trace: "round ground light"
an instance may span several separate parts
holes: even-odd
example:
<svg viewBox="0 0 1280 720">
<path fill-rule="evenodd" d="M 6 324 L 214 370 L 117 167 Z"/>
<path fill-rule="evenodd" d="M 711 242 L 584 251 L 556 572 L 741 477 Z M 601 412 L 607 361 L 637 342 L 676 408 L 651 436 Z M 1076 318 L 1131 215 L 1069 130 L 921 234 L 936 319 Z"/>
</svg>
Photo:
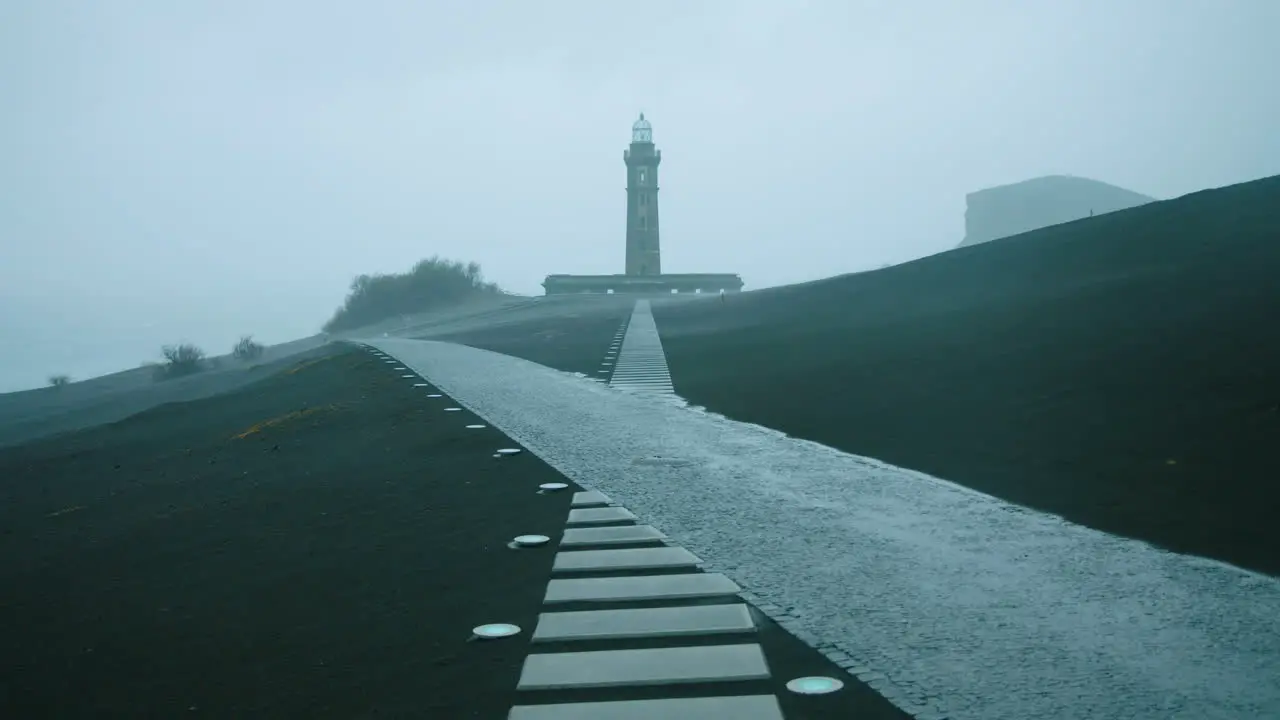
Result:
<svg viewBox="0 0 1280 720">
<path fill-rule="evenodd" d="M 468 429 L 483 429 L 487 427 L 482 424 L 470 424 L 465 426 L 467 430 Z"/>
<path fill-rule="evenodd" d="M 810 695 L 826 694 L 840 690 L 843 686 L 843 682 L 839 679 L 819 676 L 808 676 L 794 679 L 786 683 L 787 689 L 795 693 Z"/>
<path fill-rule="evenodd" d="M 550 539 L 547 535 L 530 534 L 528 535 L 521 535 L 513 538 L 512 543 L 519 547 L 535 547 L 544 545 L 548 543 Z"/>
<path fill-rule="evenodd" d="M 509 637 L 520 633 L 520 628 L 516 625 L 504 623 L 492 623 L 478 626 L 472 629 L 474 636 L 481 639 L 497 639 Z"/>
<path fill-rule="evenodd" d="M 518 454 L 522 450 L 518 448 L 504 448 L 496 451 L 497 455 L 505 456 Z"/>
<path fill-rule="evenodd" d="M 444 411 L 449 412 L 456 412 L 461 411 L 461 408 L 455 407 L 448 407 L 450 408 L 445 408 Z"/>
<path fill-rule="evenodd" d="M 551 491 L 562 490 L 568 487 L 568 483 L 556 482 L 550 482 L 548 483 L 543 483 L 538 487 L 542 490 Z"/>
<path fill-rule="evenodd" d="M 427 397 L 430 398 L 440 398 L 443 396 L 440 394 L 428 394 Z"/>
</svg>

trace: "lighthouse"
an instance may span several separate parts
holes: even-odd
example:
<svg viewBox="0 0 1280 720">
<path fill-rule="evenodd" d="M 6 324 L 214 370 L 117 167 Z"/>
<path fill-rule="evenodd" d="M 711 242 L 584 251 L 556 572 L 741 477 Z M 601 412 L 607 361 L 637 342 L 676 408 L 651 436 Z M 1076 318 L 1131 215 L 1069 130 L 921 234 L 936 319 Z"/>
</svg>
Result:
<svg viewBox="0 0 1280 720">
<path fill-rule="evenodd" d="M 662 153 L 654 147 L 651 124 L 642 113 L 632 127 L 631 145 L 622 153 L 627 170 L 627 187 L 625 266 L 625 274 L 629 276 L 653 276 L 661 274 L 661 264 L 658 205 L 658 170 Z"/>
<path fill-rule="evenodd" d="M 719 293 L 740 291 L 744 285 L 741 277 L 731 273 L 663 273 L 660 246 L 658 200 L 658 171 L 662 154 L 654 146 L 652 124 L 641 113 L 631 127 L 631 143 L 622 153 L 627 175 L 626 187 L 625 265 L 623 274 L 581 275 L 557 274 L 548 275 L 542 283 L 547 295 L 576 294 L 596 294 L 667 295 L 683 293 Z"/>
</svg>

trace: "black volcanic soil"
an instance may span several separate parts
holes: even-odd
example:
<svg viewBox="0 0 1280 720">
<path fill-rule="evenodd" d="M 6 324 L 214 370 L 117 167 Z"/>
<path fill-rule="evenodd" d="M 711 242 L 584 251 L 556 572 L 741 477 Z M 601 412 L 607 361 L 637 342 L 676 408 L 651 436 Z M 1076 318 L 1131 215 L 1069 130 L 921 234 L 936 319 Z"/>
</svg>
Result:
<svg viewBox="0 0 1280 720">
<path fill-rule="evenodd" d="M 486 622 L 512 622 L 531 628 L 550 574 L 552 553 L 515 553 L 504 546 L 516 533 L 556 531 L 563 526 L 569 495 L 535 495 L 536 485 L 561 477 L 531 455 L 495 460 L 492 451 L 511 442 L 493 429 L 467 430 L 470 413 L 451 413 L 366 353 L 334 350 L 244 390 L 196 402 L 164 405 L 118 423 L 0 451 L 0 610 L 0 641 L 6 661 L 0 684 L 1 717 L 505 717 L 526 650 L 524 643 L 467 643 L 471 627 Z"/>
<path fill-rule="evenodd" d="M 563 303 L 566 307 L 562 310 L 557 307 L 550 315 L 461 331 L 431 335 L 428 339 L 455 343 L 515 356 L 560 370 L 581 373 L 594 378 L 614 334 L 630 318 L 633 302 L 619 301 L 617 296 L 599 297 L 600 304 L 596 307 L 589 297 L 581 303 Z"/>
<path fill-rule="evenodd" d="M 331 351 L 323 337 L 312 337 L 268 347 L 264 355 L 253 364 L 245 365 L 227 357 L 210 359 L 206 371 L 183 377 L 156 382 L 152 367 L 139 368 L 72 383 L 60 388 L 45 388 L 0 394 L 0 447 L 11 446 L 62 433 L 118 421 L 153 407 L 168 403 L 190 401 L 232 391 L 252 384 L 298 361 Z"/>
<path fill-rule="evenodd" d="M 950 252 L 889 269 L 708 301 L 656 304 L 655 313 L 677 392 L 696 405 L 844 450 L 919 470 L 1098 529 L 1280 575 L 1280 333 L 1280 176 L 1105 215 Z"/>
</svg>

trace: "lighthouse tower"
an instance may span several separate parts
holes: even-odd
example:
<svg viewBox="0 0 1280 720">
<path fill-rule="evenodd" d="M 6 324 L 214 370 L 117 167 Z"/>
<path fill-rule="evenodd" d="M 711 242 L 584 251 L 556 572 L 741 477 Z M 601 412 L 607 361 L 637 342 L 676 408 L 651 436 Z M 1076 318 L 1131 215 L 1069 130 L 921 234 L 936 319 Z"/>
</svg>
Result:
<svg viewBox="0 0 1280 720">
<path fill-rule="evenodd" d="M 661 274 L 659 235 L 658 193 L 657 174 L 662 152 L 656 150 L 652 138 L 652 127 L 642 113 L 632 127 L 632 140 L 629 148 L 624 151 L 624 162 L 627 168 L 627 210 L 625 275 L 630 276 L 656 276 Z"/>
<path fill-rule="evenodd" d="M 663 273 L 659 239 L 658 188 L 658 168 L 662 155 L 654 146 L 651 125 L 642 113 L 632 127 L 631 144 L 622 154 L 627 171 L 626 197 L 625 274 L 591 275 L 554 274 L 546 276 L 543 285 L 548 295 L 574 294 L 631 294 L 636 295 L 684 293 L 717 293 L 741 291 L 743 284 L 741 277 L 730 273 Z"/>
</svg>

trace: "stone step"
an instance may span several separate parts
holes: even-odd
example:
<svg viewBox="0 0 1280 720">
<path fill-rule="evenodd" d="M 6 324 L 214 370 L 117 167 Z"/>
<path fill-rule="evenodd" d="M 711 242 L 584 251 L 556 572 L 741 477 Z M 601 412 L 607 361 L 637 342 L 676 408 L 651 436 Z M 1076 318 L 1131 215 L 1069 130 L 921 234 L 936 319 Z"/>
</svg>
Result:
<svg viewBox="0 0 1280 720">
<path fill-rule="evenodd" d="M 756 627 L 746 604 L 734 604 L 655 608 L 542 613 L 539 617 L 538 623 L 532 638 L 532 642 L 578 641 L 629 638 L 646 638 L 743 633 L 755 632 Z"/>
<path fill-rule="evenodd" d="M 619 570 L 635 570 L 689 568 L 696 567 L 701 561 L 698 557 L 681 547 L 664 546 L 641 548 L 562 551 L 555 556 L 552 572 L 585 572 Z"/>
<path fill-rule="evenodd" d="M 571 528 L 564 530 L 560 543 L 561 547 L 566 547 L 586 545 L 600 545 L 621 544 L 664 540 L 666 536 L 655 528 L 649 525 L 630 525 L 626 526 Z"/>
<path fill-rule="evenodd" d="M 587 508 L 571 509 L 568 516 L 567 524 L 571 525 L 580 524 L 601 524 L 605 523 L 635 521 L 637 516 L 622 507 L 604 507 L 602 508 Z"/>
<path fill-rule="evenodd" d="M 741 681 L 766 679 L 771 676 L 761 648 L 758 644 L 727 645 L 535 654 L 527 657 L 516 689 L 529 690 L 662 685 L 722 681 Z"/>
<path fill-rule="evenodd" d="M 674 699 L 662 699 L 521 706 L 514 707 L 508 716 L 508 720 L 776 720 L 785 720 L 776 697 L 771 695 L 757 695 Z"/>
<path fill-rule="evenodd" d="M 578 508 L 582 507 L 603 506 L 607 506 L 612 503 L 608 496 L 596 490 L 575 492 L 571 503 L 571 507 Z"/>
<path fill-rule="evenodd" d="M 717 573 L 689 573 L 687 574 L 632 577 L 617 577 L 554 579 L 550 580 L 544 599 L 547 604 L 571 602 L 627 602 L 631 601 L 705 598 L 735 595 L 742 589 L 725 575 Z"/>
</svg>

